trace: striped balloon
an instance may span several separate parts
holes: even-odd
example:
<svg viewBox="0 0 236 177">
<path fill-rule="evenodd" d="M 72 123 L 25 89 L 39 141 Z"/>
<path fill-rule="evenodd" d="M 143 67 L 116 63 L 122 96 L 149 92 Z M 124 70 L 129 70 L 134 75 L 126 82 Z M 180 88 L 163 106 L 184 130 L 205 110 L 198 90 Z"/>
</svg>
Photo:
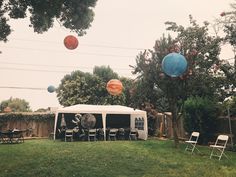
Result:
<svg viewBox="0 0 236 177">
<path fill-rule="evenodd" d="M 107 84 L 106 88 L 108 92 L 112 95 L 117 95 L 121 94 L 123 89 L 123 85 L 122 85 L 121 81 L 120 81 L 116 79 L 111 79 Z"/>
</svg>

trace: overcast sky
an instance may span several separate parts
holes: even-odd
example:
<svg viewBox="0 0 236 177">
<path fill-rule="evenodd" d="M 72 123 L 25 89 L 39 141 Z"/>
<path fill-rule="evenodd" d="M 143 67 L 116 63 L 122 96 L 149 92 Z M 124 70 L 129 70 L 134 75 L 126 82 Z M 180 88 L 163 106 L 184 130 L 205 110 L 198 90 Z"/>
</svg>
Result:
<svg viewBox="0 0 236 177">
<path fill-rule="evenodd" d="M 221 12 L 231 9 L 229 5 L 234 0 L 99 0 L 94 10 L 95 17 L 91 27 L 87 30 L 87 34 L 83 37 L 79 37 L 79 45 L 77 49 L 71 51 L 65 48 L 63 44 L 64 37 L 71 34 L 76 35 L 60 25 L 56 21 L 54 28 L 43 34 L 36 34 L 29 26 L 29 20 L 10 20 L 13 30 L 8 43 L 0 42 L 0 71 L 0 101 L 8 99 L 11 97 L 24 99 L 29 102 L 32 109 L 35 110 L 39 108 L 55 107 L 59 106 L 55 93 L 48 93 L 46 88 L 50 85 L 57 87 L 65 74 L 69 74 L 74 70 L 79 70 L 88 72 L 92 72 L 94 66 L 108 65 L 121 76 L 132 77 L 129 65 L 134 65 L 136 55 L 144 49 L 152 49 L 156 39 L 159 39 L 163 33 L 167 34 L 164 23 L 167 21 L 173 21 L 184 26 L 188 26 L 190 13 L 200 24 L 204 21 L 214 22 L 214 18 L 219 18 Z M 233 55 L 230 48 L 223 50 L 221 57 L 230 59 Z M 1 87 L 19 87 L 42 88 L 41 90 L 2 88 Z"/>
</svg>

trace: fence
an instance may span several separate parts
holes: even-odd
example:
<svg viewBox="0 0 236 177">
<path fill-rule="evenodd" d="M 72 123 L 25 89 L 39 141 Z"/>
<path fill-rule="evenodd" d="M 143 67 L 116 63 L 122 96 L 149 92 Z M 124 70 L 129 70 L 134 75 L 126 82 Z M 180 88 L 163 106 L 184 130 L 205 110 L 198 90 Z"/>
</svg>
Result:
<svg viewBox="0 0 236 177">
<path fill-rule="evenodd" d="M 172 125 L 172 116 L 170 112 L 166 112 L 162 113 L 158 113 L 158 117 L 159 121 L 157 122 L 161 122 L 159 124 L 159 128 L 160 136 L 166 137 L 169 138 L 173 138 L 174 135 Z M 184 129 L 184 125 L 183 120 L 181 117 L 180 119 L 178 119 L 177 123 L 178 127 L 177 132 L 179 138 L 181 139 L 185 139 L 186 137 L 186 133 Z"/>
<path fill-rule="evenodd" d="M 5 131 L 11 129 L 15 129 L 24 130 L 28 129 L 31 131 L 27 131 L 25 135 L 25 136 L 38 137 L 48 137 L 53 130 L 54 124 L 54 116 L 53 114 L 41 113 L 14 113 L 10 114 L 0 114 L 0 129 L 1 131 Z"/>
<path fill-rule="evenodd" d="M 30 131 L 26 136 L 41 137 L 47 137 L 53 132 L 54 128 L 54 114 L 40 113 L 19 113 L 15 114 L 0 114 L 0 131 L 5 131 L 7 130 L 16 128 L 22 130 L 27 129 L 31 129 L 31 133 Z M 169 138 L 173 138 L 172 120 L 171 113 L 167 112 L 163 112 L 165 113 L 159 113 L 157 114 L 154 127 L 157 129 L 159 136 L 163 136 Z M 230 134 L 229 129 L 229 121 L 227 117 L 223 117 L 219 117 L 217 120 L 217 134 Z M 180 139 L 186 139 L 187 135 L 184 129 L 184 126 L 183 119 L 180 118 L 177 123 L 178 124 L 178 128 L 177 133 Z M 236 117 L 232 117 L 231 120 L 232 131 L 233 137 L 234 142 L 236 142 Z"/>
<path fill-rule="evenodd" d="M 222 116 L 218 118 L 217 121 L 217 134 L 226 134 L 230 136 L 232 136 L 233 140 L 234 143 L 236 143 L 236 117 L 231 117 L 231 125 L 232 135 L 230 133 L 229 120 L 227 116 Z"/>
<path fill-rule="evenodd" d="M 158 113 L 157 119 L 158 121 L 156 122 L 158 122 L 156 127 L 160 133 L 160 136 L 163 136 L 169 138 L 173 138 L 172 120 L 171 113 L 167 112 L 163 112 L 165 113 Z M 216 119 L 217 123 L 216 132 L 216 136 L 219 134 L 225 134 L 233 137 L 233 141 L 235 144 L 236 140 L 236 117 L 231 117 L 231 124 L 232 136 L 230 133 L 229 120 L 227 116 L 221 116 Z M 184 122 L 182 118 L 180 118 L 177 123 L 178 124 L 178 128 L 177 133 L 180 139 L 185 139 L 187 138 L 187 134 L 184 128 Z"/>
</svg>

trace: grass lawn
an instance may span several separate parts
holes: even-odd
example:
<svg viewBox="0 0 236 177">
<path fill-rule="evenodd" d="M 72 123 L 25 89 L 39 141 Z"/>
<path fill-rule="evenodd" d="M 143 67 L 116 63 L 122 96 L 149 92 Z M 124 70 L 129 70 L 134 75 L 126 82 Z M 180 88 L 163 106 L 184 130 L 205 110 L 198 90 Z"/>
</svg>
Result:
<svg viewBox="0 0 236 177">
<path fill-rule="evenodd" d="M 201 154 L 196 153 L 192 155 L 184 150 L 185 145 L 181 144 L 179 149 L 173 149 L 173 141 L 167 140 L 128 141 L 86 142 L 66 142 L 47 140 L 28 140 L 21 144 L 0 144 L 0 177 L 82 177 L 157 177 L 170 176 L 185 177 L 236 177 L 236 152 L 225 151 L 230 160 L 227 160 L 224 156 L 220 162 L 216 159 L 209 159 L 210 151 L 209 147 L 199 147 Z"/>
</svg>

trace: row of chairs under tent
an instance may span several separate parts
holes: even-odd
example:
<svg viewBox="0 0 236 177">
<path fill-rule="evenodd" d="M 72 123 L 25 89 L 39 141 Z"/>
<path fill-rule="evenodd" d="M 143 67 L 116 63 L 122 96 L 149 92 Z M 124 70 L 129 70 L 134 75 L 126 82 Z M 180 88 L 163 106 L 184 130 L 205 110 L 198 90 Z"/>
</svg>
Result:
<svg viewBox="0 0 236 177">
<path fill-rule="evenodd" d="M 109 132 L 108 136 L 108 140 L 117 140 L 117 136 L 118 136 L 120 140 L 125 140 L 125 131 L 122 127 L 122 129 L 110 129 Z M 138 132 L 137 129 L 131 129 L 129 133 L 129 140 L 137 140 L 138 136 Z"/>
<path fill-rule="evenodd" d="M 211 151 L 210 158 L 214 157 L 212 156 L 218 157 L 218 158 L 220 161 L 223 155 L 228 159 L 228 158 L 224 152 L 228 142 L 229 137 L 226 135 L 218 135 L 218 136 L 214 144 L 212 145 L 210 145 Z M 188 141 L 185 141 L 185 142 L 187 145 L 185 149 L 185 151 L 190 151 L 192 155 L 195 149 L 199 152 L 200 152 L 198 148 L 195 146 L 197 145 L 200 134 L 199 132 L 192 132 L 192 133 Z"/>
<path fill-rule="evenodd" d="M 105 136 L 104 137 L 105 133 L 104 131 L 101 127 L 100 129 L 90 129 L 86 130 L 82 129 L 83 130 L 73 129 L 66 129 L 63 131 L 59 130 L 59 133 L 63 134 L 65 142 L 70 141 L 75 141 L 73 140 L 79 137 L 80 140 L 95 141 L 100 140 L 104 140 Z M 137 140 L 138 138 L 138 133 L 137 129 L 131 129 L 127 130 L 123 128 L 118 128 L 120 129 L 115 128 L 111 128 L 106 130 L 106 140 L 115 140 L 113 141 L 120 140 L 127 140 L 125 139 L 132 140 Z"/>
</svg>

